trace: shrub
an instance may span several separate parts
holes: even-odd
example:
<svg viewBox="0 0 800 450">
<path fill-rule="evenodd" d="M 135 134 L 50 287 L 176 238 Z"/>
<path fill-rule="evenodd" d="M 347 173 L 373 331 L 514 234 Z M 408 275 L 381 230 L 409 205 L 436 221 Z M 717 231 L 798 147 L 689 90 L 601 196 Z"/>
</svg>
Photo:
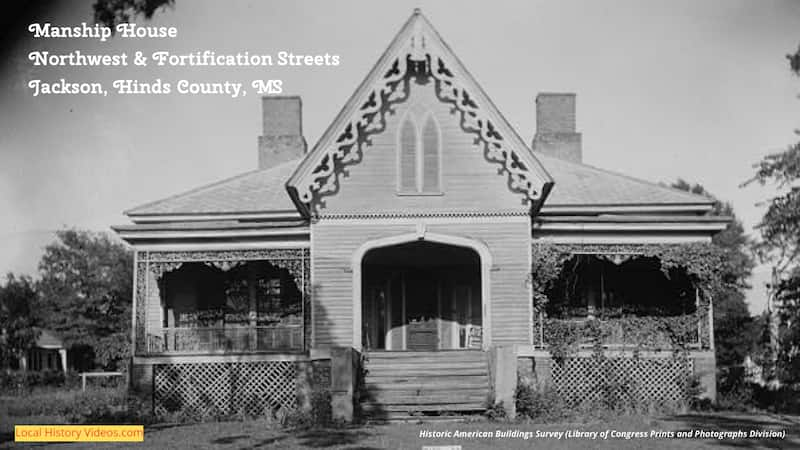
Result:
<svg viewBox="0 0 800 450">
<path fill-rule="evenodd" d="M 4 400 L 5 412 L 8 416 L 17 417 L 42 416 L 61 416 L 64 422 L 72 423 L 113 424 L 145 424 L 152 423 L 153 419 L 146 404 L 133 397 L 129 397 L 125 389 L 93 389 L 85 392 L 78 390 L 59 390 L 44 388 L 37 388 L 27 395 L 18 397 L 9 397 Z"/>
<path fill-rule="evenodd" d="M 66 378 L 64 372 L 59 370 L 31 371 L 6 371 L 0 372 L 0 392 L 12 395 L 21 395 L 30 392 L 32 388 L 41 387 L 64 387 L 66 383 Z"/>
<path fill-rule="evenodd" d="M 497 402 L 493 393 L 490 393 L 487 398 L 485 404 L 485 409 L 484 416 L 491 421 L 500 421 L 506 419 L 508 415 L 503 402 Z"/>
<path fill-rule="evenodd" d="M 583 401 L 568 403 L 551 384 L 532 382 L 519 378 L 515 393 L 516 409 L 520 417 L 546 422 L 556 422 L 566 420 L 574 420 L 583 422 L 606 419 L 609 415 L 624 416 L 685 412 L 688 404 L 687 400 L 667 401 L 641 398 L 635 394 L 639 391 L 631 379 L 611 382 L 597 381 Z"/>
<path fill-rule="evenodd" d="M 727 389 L 718 391 L 716 408 L 724 410 L 743 411 L 750 411 L 756 406 L 754 397 L 755 393 L 752 385 L 746 383 L 742 383 L 737 385 L 728 387 Z"/>
<path fill-rule="evenodd" d="M 775 388 L 765 387 L 757 385 L 751 385 L 753 392 L 753 400 L 758 408 L 776 412 L 791 414 L 800 414 L 800 390 L 787 385 Z"/>
<path fill-rule="evenodd" d="M 551 387 L 542 383 L 538 383 L 528 382 L 524 380 L 518 380 L 515 396 L 516 410 L 519 416 L 537 420 L 552 421 L 556 421 L 566 417 L 568 411 L 560 395 Z"/>
<path fill-rule="evenodd" d="M 307 428 L 326 427 L 333 423 L 331 404 L 331 392 L 325 389 L 323 390 L 313 390 L 310 401 L 311 405 L 310 411 L 303 411 L 299 408 L 285 414 L 282 418 L 281 422 L 282 426 L 289 428 Z"/>
</svg>

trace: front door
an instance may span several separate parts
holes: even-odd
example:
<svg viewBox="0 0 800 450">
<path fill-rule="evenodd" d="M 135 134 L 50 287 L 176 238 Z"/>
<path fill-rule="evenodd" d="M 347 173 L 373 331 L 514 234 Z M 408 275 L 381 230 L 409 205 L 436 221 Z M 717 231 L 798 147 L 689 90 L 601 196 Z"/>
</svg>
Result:
<svg viewBox="0 0 800 450">
<path fill-rule="evenodd" d="M 405 278 L 406 284 L 406 290 L 407 350 L 432 351 L 440 348 L 440 296 L 439 281 L 430 272 L 410 271 Z"/>
<path fill-rule="evenodd" d="M 361 304 L 362 308 L 362 347 L 371 350 L 392 350 L 427 351 L 481 348 L 482 315 L 480 259 L 472 249 L 433 243 L 414 242 L 375 249 L 365 254 L 362 264 Z"/>
</svg>

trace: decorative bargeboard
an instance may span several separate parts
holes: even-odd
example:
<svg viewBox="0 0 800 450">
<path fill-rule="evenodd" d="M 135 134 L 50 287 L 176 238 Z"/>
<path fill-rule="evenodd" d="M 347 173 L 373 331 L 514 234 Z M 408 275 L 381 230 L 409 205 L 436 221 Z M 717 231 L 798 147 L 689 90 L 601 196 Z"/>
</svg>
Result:
<svg viewBox="0 0 800 450">
<path fill-rule="evenodd" d="M 340 177 L 348 177 L 348 168 L 361 162 L 365 149 L 372 144 L 371 137 L 386 130 L 387 116 L 397 113 L 395 107 L 408 99 L 413 84 L 424 85 L 433 82 L 437 100 L 451 106 L 451 112 L 457 116 L 462 130 L 474 136 L 474 143 L 480 147 L 486 161 L 497 165 L 498 175 L 507 175 L 507 185 L 511 192 L 521 194 L 521 204 L 532 205 L 541 199 L 552 180 L 537 167 L 538 163 L 523 155 L 525 145 L 511 142 L 513 131 L 500 131 L 502 118 L 497 117 L 485 96 L 459 65 L 446 46 L 422 19 L 416 19 L 413 29 L 399 49 L 376 69 L 379 75 L 372 88 L 362 98 L 358 98 L 346 121 L 338 125 L 331 136 L 326 135 L 320 142 L 323 147 L 313 150 L 319 154 L 310 161 L 314 165 L 290 185 L 294 188 L 300 201 L 309 206 L 313 215 L 318 215 L 325 206 L 324 197 L 336 194 L 339 190 Z"/>
</svg>

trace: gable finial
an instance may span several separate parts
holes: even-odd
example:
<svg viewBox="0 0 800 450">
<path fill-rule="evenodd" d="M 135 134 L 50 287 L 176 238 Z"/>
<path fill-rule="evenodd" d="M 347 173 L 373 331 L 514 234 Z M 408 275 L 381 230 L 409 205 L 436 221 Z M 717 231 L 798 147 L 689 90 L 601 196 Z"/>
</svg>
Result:
<svg viewBox="0 0 800 450">
<path fill-rule="evenodd" d="M 413 13 L 415 15 L 420 15 L 421 13 L 421 8 L 417 7 L 418 8 L 414 8 Z"/>
<path fill-rule="evenodd" d="M 412 33 L 410 42 L 411 44 L 411 50 L 410 52 L 412 60 L 417 61 L 423 60 L 425 55 L 425 49 L 426 45 L 422 25 L 420 21 L 416 21 L 413 26 L 414 26 Z M 417 13 L 418 9 L 415 9 L 415 14 Z"/>
</svg>

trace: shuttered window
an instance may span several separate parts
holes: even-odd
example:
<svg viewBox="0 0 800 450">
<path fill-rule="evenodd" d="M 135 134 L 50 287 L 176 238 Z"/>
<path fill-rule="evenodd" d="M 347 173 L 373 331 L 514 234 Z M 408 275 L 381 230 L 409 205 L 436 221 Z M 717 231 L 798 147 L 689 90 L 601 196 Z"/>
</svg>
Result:
<svg viewBox="0 0 800 450">
<path fill-rule="evenodd" d="M 425 123 L 423 130 L 423 137 L 422 141 L 423 147 L 422 173 L 423 179 L 422 188 L 422 192 L 433 193 L 440 191 L 440 171 L 439 132 L 436 123 L 430 116 Z"/>
<path fill-rule="evenodd" d="M 414 124 L 407 118 L 401 127 L 400 144 L 399 170 L 400 192 L 417 192 L 416 176 L 417 170 L 416 166 L 417 154 L 417 134 Z"/>
</svg>

